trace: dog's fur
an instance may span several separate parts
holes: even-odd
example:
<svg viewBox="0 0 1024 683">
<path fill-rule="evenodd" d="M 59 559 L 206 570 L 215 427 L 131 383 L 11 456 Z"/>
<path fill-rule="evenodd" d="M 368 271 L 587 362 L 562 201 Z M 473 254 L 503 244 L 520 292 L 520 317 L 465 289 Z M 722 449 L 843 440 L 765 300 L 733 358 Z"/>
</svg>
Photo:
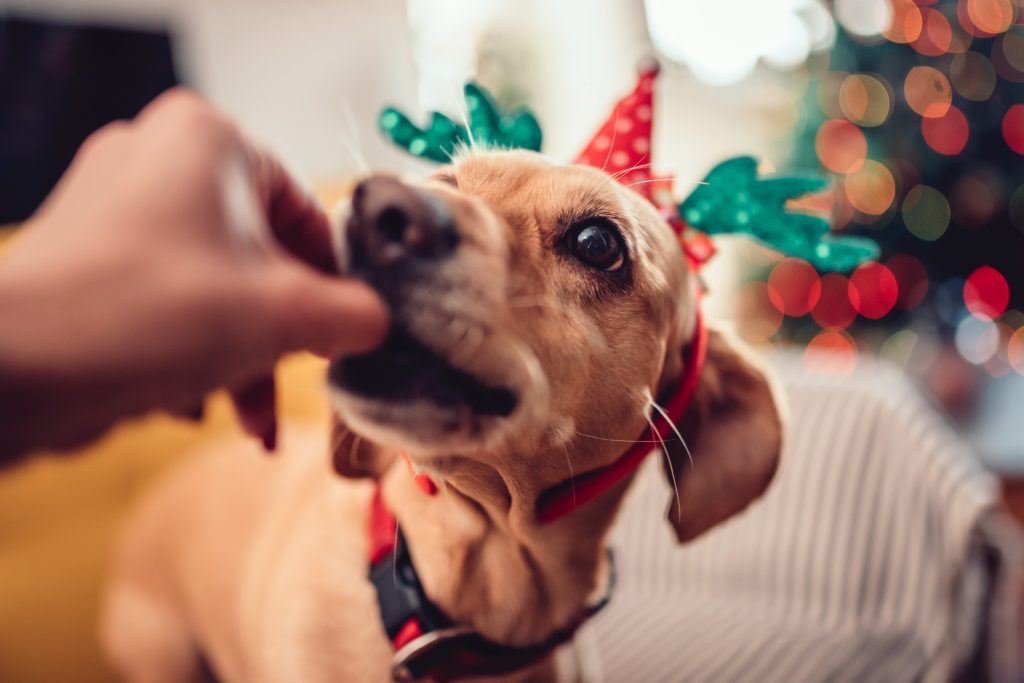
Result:
<svg viewBox="0 0 1024 683">
<path fill-rule="evenodd" d="M 683 372 L 684 351 L 694 335 L 696 287 L 674 235 L 652 205 L 599 170 L 558 164 L 526 151 L 470 154 L 416 186 L 449 209 L 461 241 L 452 256 L 416 273 L 389 300 L 394 320 L 456 366 L 490 384 L 511 388 L 519 402 L 508 417 L 480 417 L 467 407 L 369 400 L 335 385 L 331 393 L 337 416 L 330 454 L 318 438 L 285 433 L 281 454 L 268 459 L 241 442 L 218 446 L 172 474 L 145 499 L 121 543 L 101 628 L 104 647 L 124 678 L 133 682 L 201 680 L 201 652 L 223 682 L 387 681 L 392 654 L 367 577 L 366 522 L 372 478 L 380 481 L 385 499 L 399 520 L 427 594 L 449 617 L 500 643 L 537 643 L 572 620 L 605 581 L 604 538 L 630 482 L 627 478 L 594 501 L 549 525 L 537 525 L 534 512 L 542 491 L 614 461 L 646 427 L 650 397 L 668 396 Z M 780 417 L 766 376 L 722 334 L 713 331 L 695 399 L 680 426 L 693 458 L 668 434 L 666 473 L 673 484 L 667 516 L 682 542 L 741 510 L 763 492 L 775 472 L 781 441 Z M 627 264 L 616 275 L 597 271 L 566 254 L 561 238 L 570 225 L 600 215 L 618 227 L 628 253 Z M 441 487 L 438 496 L 426 496 L 415 485 L 400 450 Z M 552 680 L 556 669 L 549 659 L 512 679 Z M 343 246 L 350 208 L 340 213 L 338 243 Z"/>
</svg>

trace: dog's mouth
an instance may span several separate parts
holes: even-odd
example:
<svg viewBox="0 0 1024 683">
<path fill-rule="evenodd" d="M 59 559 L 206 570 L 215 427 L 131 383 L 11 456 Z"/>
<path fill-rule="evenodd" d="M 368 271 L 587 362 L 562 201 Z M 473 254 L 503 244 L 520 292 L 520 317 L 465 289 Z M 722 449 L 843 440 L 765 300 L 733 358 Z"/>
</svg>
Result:
<svg viewBox="0 0 1024 683">
<path fill-rule="evenodd" d="M 394 327 L 383 345 L 371 353 L 338 359 L 330 365 L 329 381 L 340 389 L 365 399 L 396 404 L 408 404 L 426 402 L 443 409 L 454 411 L 469 410 L 477 417 L 506 417 L 512 414 L 518 403 L 517 393 L 506 387 L 493 385 L 470 373 L 453 365 L 440 354 L 429 347 L 403 328 Z"/>
</svg>

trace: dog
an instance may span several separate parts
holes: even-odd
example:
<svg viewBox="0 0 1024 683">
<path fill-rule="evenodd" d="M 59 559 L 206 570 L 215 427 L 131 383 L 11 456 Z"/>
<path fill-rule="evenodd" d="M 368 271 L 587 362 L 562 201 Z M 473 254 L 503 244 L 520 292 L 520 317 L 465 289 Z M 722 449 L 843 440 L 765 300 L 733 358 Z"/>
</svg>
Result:
<svg viewBox="0 0 1024 683">
<path fill-rule="evenodd" d="M 479 151 L 464 154 L 426 179 L 411 181 L 375 174 L 359 183 L 334 220 L 340 270 L 373 285 L 392 309 L 392 329 L 380 350 L 331 362 L 327 383 L 335 417 L 329 449 L 323 436 L 285 431 L 280 455 L 260 458 L 256 446 L 237 442 L 212 446 L 158 483 L 131 519 L 119 545 L 101 622 L 101 643 L 120 675 L 132 683 L 208 680 L 257 683 L 473 679 L 549 682 L 564 674 L 552 654 L 612 590 L 614 570 L 604 539 L 630 484 L 632 470 L 607 478 L 627 451 L 664 449 L 669 523 L 684 543 L 745 508 L 766 490 L 778 465 L 783 417 L 769 378 L 750 354 L 721 332 L 706 330 L 698 368 L 694 349 L 702 333 L 698 283 L 669 225 L 652 205 L 598 168 L 560 164 L 531 151 Z M 439 632 L 413 634 L 399 650 L 388 617 L 396 597 L 385 597 L 412 569 L 413 606 L 444 622 Z M 693 394 L 676 423 L 652 433 L 649 422 L 686 376 L 693 381 Z M 383 580 L 370 556 L 383 535 Z M 645 432 L 665 443 L 632 444 Z M 541 520 L 554 499 L 564 510 Z"/>
</svg>

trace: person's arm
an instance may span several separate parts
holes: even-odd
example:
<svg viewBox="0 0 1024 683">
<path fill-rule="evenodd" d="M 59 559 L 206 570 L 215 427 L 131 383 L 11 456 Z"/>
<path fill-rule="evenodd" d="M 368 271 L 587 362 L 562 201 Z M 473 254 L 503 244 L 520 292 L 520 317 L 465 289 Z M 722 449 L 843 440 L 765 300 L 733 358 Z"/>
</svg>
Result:
<svg viewBox="0 0 1024 683">
<path fill-rule="evenodd" d="M 239 402 L 245 427 L 272 445 L 275 430 L 270 375 L 275 361 L 286 351 L 305 349 L 327 356 L 364 351 L 378 344 L 387 330 L 387 311 L 367 286 L 335 276 L 326 215 L 270 155 L 248 142 L 233 125 L 189 92 L 177 90 L 160 97 L 131 122 L 114 124 L 98 131 L 83 146 L 63 178 L 36 215 L 20 230 L 9 252 L 0 261 L 0 464 L 35 448 L 62 449 L 82 444 L 121 418 L 158 408 L 186 415 L 215 387 L 229 387 Z"/>
</svg>

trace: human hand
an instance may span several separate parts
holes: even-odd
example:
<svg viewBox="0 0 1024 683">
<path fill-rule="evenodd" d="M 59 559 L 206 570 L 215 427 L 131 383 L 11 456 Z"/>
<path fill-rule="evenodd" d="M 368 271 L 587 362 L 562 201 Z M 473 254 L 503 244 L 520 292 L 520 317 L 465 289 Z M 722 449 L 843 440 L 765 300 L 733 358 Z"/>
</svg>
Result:
<svg viewBox="0 0 1024 683">
<path fill-rule="evenodd" d="M 0 456 L 34 447 L 67 448 L 98 434 L 119 418 L 159 407 L 180 414 L 192 413 L 207 392 L 223 385 L 231 389 L 245 427 L 272 449 L 275 439 L 272 367 L 283 353 L 303 348 L 328 357 L 368 350 L 381 342 L 388 324 L 385 307 L 368 286 L 335 276 L 326 215 L 270 155 L 252 144 L 226 119 L 192 93 L 179 89 L 160 96 L 132 121 L 113 123 L 91 136 L 78 152 L 70 168 L 0 264 L 0 373 L 8 390 L 0 389 L 0 402 L 15 433 L 0 437 Z"/>
</svg>

